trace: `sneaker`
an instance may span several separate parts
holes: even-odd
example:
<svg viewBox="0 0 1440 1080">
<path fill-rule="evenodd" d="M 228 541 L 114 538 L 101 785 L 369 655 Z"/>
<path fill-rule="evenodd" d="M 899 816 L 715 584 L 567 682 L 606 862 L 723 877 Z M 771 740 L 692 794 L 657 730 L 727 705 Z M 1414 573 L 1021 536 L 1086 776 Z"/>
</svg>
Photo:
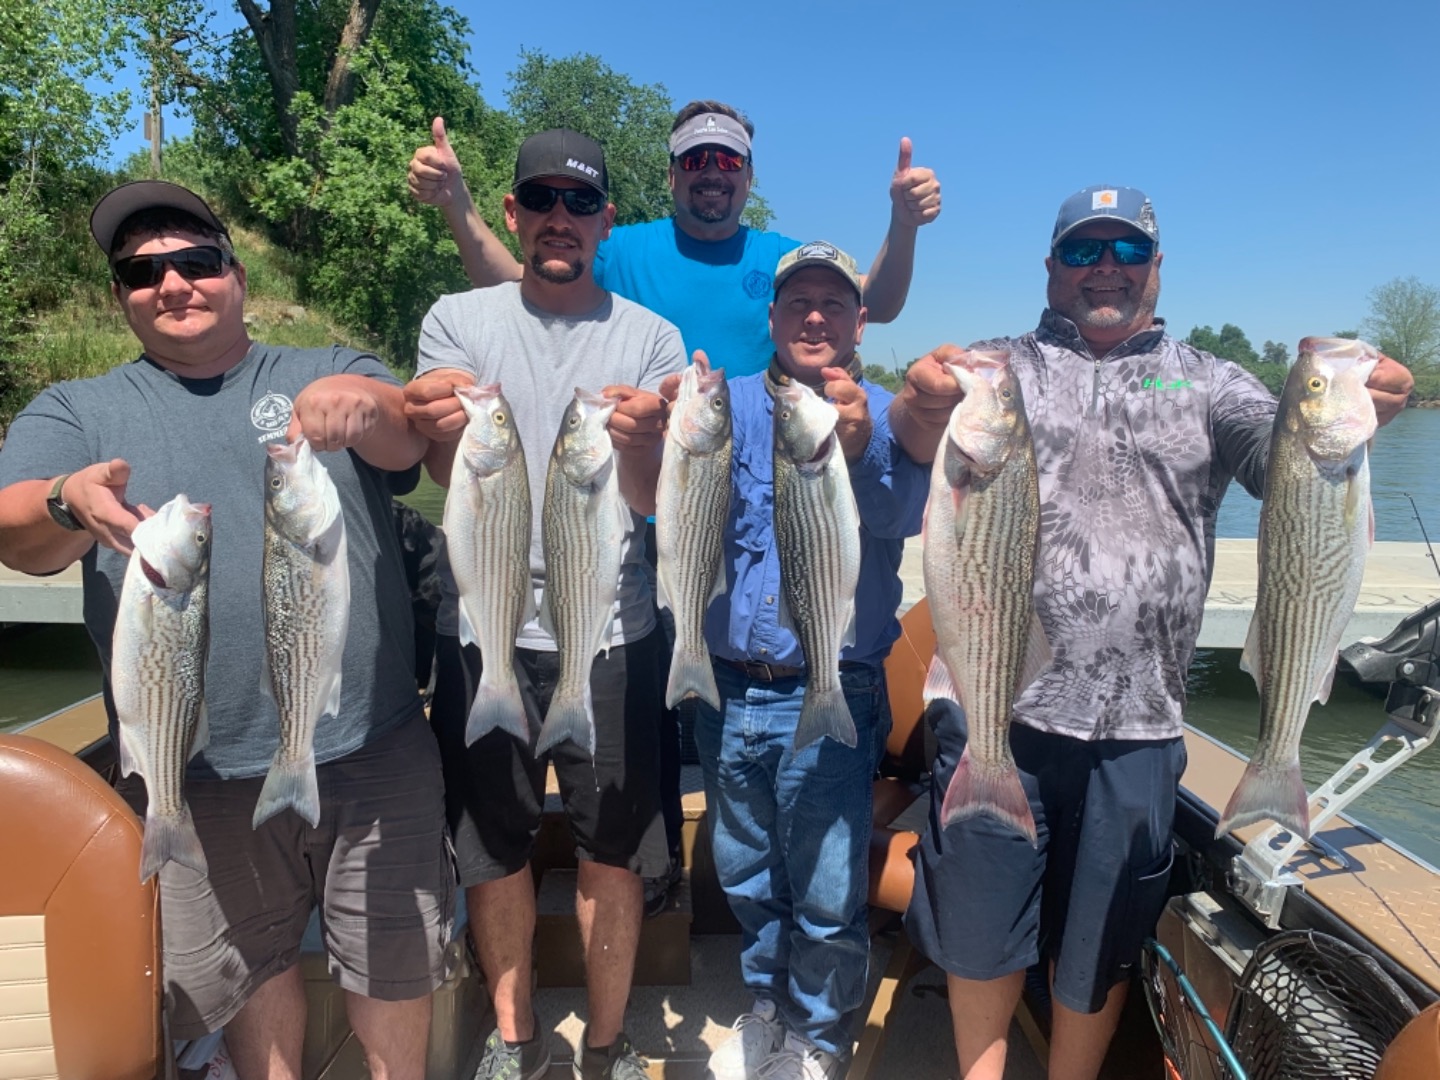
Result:
<svg viewBox="0 0 1440 1080">
<path fill-rule="evenodd" d="M 541 1080 L 550 1069 L 551 1061 L 547 1037 L 537 1027 L 536 1035 L 527 1042 L 512 1044 L 505 1042 L 497 1028 L 486 1039 L 484 1055 L 473 1080 Z"/>
<path fill-rule="evenodd" d="M 678 859 L 672 857 L 667 871 L 663 876 L 643 879 L 644 899 L 644 918 L 653 918 L 665 910 L 669 903 L 672 892 L 681 881 L 682 869 Z"/>
<path fill-rule="evenodd" d="M 783 1046 L 760 1065 L 755 1075 L 762 1080 L 842 1080 L 847 1066 L 836 1056 L 819 1048 L 794 1032 L 787 1032 Z"/>
<path fill-rule="evenodd" d="M 752 1080 L 759 1075 L 758 1069 L 762 1063 L 781 1049 L 785 1033 L 774 1002 L 756 997 L 752 1011 L 741 1015 L 733 1025 L 733 1034 L 712 1053 L 707 1064 L 706 1080 Z"/>
<path fill-rule="evenodd" d="M 581 1051 L 573 1063 L 573 1080 L 649 1080 L 648 1066 L 649 1062 L 635 1051 L 627 1036 L 622 1031 L 609 1047 L 601 1049 L 590 1048 L 585 1041 L 587 1035 L 582 1032 Z"/>
</svg>

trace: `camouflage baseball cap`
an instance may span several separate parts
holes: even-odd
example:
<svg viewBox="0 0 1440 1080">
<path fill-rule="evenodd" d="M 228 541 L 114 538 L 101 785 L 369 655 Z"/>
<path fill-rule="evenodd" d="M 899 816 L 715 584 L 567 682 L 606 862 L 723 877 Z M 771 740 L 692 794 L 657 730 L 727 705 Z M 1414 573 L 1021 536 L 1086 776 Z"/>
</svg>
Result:
<svg viewBox="0 0 1440 1080">
<path fill-rule="evenodd" d="M 1066 199 L 1060 208 L 1052 235 L 1051 249 L 1081 225 L 1098 220 L 1114 220 L 1130 225 L 1158 243 L 1159 233 L 1154 211 L 1148 196 L 1138 189 L 1108 185 L 1095 185 L 1083 189 Z"/>
<path fill-rule="evenodd" d="M 855 260 L 841 249 L 825 241 L 812 241 L 790 251 L 779 260 L 774 277 L 774 288 L 777 296 L 784 281 L 795 272 L 807 266 L 824 266 L 840 274 L 854 287 L 858 295 L 863 298 L 863 290 L 859 272 Z"/>
</svg>

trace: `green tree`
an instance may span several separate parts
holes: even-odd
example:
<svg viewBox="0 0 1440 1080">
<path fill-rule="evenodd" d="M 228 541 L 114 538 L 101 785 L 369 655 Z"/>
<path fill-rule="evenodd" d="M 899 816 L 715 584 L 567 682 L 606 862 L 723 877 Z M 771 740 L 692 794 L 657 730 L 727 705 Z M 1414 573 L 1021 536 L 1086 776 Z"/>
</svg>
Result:
<svg viewBox="0 0 1440 1080">
<path fill-rule="evenodd" d="M 1440 365 L 1440 289 L 1424 283 L 1413 277 L 1397 278 L 1378 287 L 1369 294 L 1370 311 L 1362 326 L 1362 332 L 1387 355 L 1417 372 Z"/>
<path fill-rule="evenodd" d="M 1219 357 L 1244 364 L 1255 364 L 1260 362 L 1260 357 L 1254 349 L 1248 338 L 1238 326 L 1228 323 L 1223 325 L 1218 335 L 1210 326 L 1198 326 L 1192 329 L 1187 341 L 1190 345 Z"/>
<path fill-rule="evenodd" d="M 868 364 L 863 367 L 863 378 L 896 393 L 902 388 L 904 381 L 904 376 L 890 369 L 878 364 Z"/>
<path fill-rule="evenodd" d="M 1284 366 L 1288 366 L 1291 361 L 1286 346 L 1281 343 L 1268 340 L 1262 346 L 1261 362 L 1269 364 L 1276 364 Z"/>
</svg>

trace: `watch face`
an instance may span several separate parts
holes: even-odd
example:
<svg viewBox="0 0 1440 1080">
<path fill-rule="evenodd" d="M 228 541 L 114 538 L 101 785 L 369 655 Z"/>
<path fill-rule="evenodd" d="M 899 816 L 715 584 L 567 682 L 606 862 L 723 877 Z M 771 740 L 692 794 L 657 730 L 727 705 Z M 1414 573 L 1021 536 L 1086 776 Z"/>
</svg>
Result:
<svg viewBox="0 0 1440 1080">
<path fill-rule="evenodd" d="M 81 531 L 83 527 L 73 516 L 68 509 L 59 499 L 58 495 L 47 499 L 47 508 L 52 520 L 65 529 L 72 531 Z"/>
</svg>

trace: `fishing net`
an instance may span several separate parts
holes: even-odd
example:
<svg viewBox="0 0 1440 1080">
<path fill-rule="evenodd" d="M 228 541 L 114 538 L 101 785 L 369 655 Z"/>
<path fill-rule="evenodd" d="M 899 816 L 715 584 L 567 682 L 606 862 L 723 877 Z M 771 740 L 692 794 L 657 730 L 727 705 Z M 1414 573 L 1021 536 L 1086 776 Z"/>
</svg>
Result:
<svg viewBox="0 0 1440 1080">
<path fill-rule="evenodd" d="M 1247 1073 L 1231 1055 L 1227 1067 L 1225 1061 L 1231 1051 L 1194 988 L 1163 945 L 1150 938 L 1142 950 L 1141 979 L 1149 1006 L 1162 1043 L 1168 1080 L 1247 1080 Z"/>
<path fill-rule="evenodd" d="M 1371 957 L 1332 937 L 1316 931 L 1292 931 L 1279 934 L 1257 948 L 1243 974 L 1230 1011 L 1225 1037 L 1251 1080 L 1371 1080 L 1387 1045 L 1417 1011 L 1408 997 Z"/>
</svg>

